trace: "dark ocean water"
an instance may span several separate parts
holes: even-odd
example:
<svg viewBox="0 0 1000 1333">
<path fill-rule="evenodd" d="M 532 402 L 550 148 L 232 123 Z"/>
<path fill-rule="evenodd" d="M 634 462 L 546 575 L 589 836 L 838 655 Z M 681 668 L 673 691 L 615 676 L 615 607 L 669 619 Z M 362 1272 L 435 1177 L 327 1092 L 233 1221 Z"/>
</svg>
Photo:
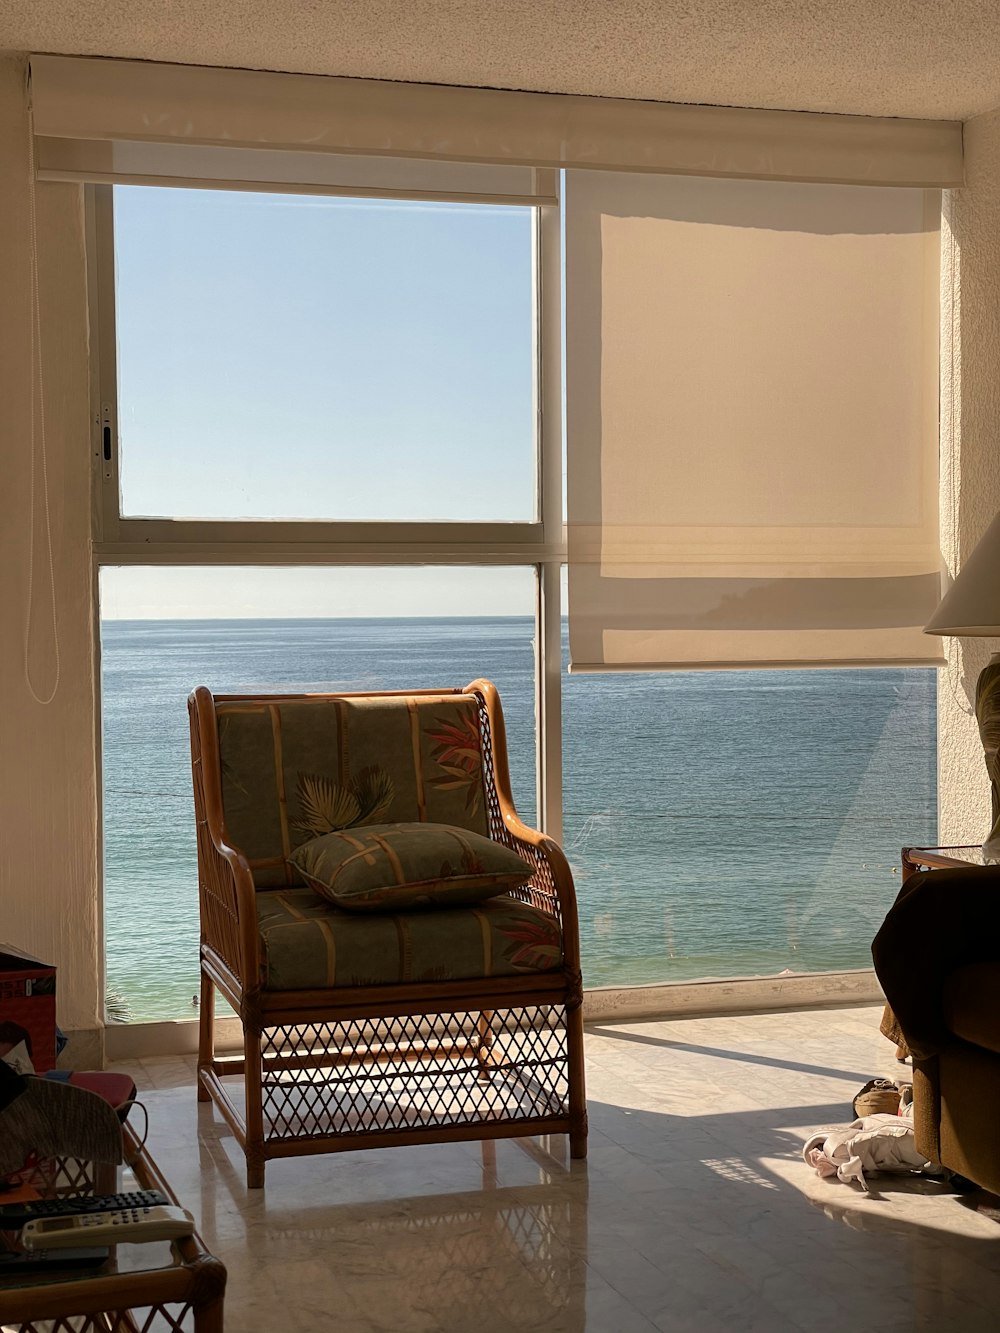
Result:
<svg viewBox="0 0 1000 1333">
<path fill-rule="evenodd" d="M 582 675 L 563 678 L 564 843 L 578 883 L 585 983 L 594 986 L 870 966 L 869 943 L 898 888 L 899 847 L 936 841 L 936 681 L 931 669 Z M 198 913 L 186 695 L 199 682 L 223 692 L 457 686 L 483 674 L 496 681 L 504 704 L 515 798 L 523 818 L 535 821 L 533 621 L 523 618 L 445 620 L 107 621 L 102 626 L 105 818 L 105 897 L 109 985 L 124 994 L 135 1019 L 190 1017 L 197 984 Z"/>
</svg>

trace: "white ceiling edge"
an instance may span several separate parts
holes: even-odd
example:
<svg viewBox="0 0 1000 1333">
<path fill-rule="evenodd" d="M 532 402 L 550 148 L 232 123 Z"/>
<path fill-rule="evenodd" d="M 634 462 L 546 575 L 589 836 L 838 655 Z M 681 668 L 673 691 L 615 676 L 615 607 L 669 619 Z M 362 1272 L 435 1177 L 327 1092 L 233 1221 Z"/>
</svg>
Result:
<svg viewBox="0 0 1000 1333">
<path fill-rule="evenodd" d="M 281 0 L 172 0 L 5 0 L 0 25 L 0 48 L 363 78 L 700 104 L 915 118 L 964 120 L 1000 106 L 1000 20 L 995 0 L 754 0 L 545 0 L 493 0 L 489 7 L 469 0 L 336 0 L 307 5 Z"/>
</svg>

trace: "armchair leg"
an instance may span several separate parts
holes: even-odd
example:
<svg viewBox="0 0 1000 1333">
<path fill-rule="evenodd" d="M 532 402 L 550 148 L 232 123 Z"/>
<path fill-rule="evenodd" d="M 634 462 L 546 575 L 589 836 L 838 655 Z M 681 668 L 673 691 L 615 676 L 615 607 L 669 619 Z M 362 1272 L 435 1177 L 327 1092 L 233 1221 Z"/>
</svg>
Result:
<svg viewBox="0 0 1000 1333">
<path fill-rule="evenodd" d="M 244 1021 L 244 1059 L 246 1135 L 245 1152 L 248 1189 L 263 1188 L 265 1175 L 264 1134 L 262 1100 L 262 1074 L 261 1031 Z"/>
<path fill-rule="evenodd" d="M 582 1013 L 582 1005 L 576 1005 L 567 1012 L 566 1020 L 568 1052 L 569 1101 L 571 1123 L 570 1134 L 570 1157 L 581 1161 L 587 1157 L 588 1125 L 585 1079 L 584 1040 Z"/>
<path fill-rule="evenodd" d="M 200 978 L 199 1037 L 197 1096 L 199 1102 L 210 1102 L 210 1095 L 201 1078 L 202 1071 L 210 1068 L 214 1060 L 214 1022 L 215 988 L 207 974 L 203 971 Z"/>
<path fill-rule="evenodd" d="M 258 1160 L 251 1160 L 248 1145 L 246 1171 L 247 1189 L 260 1189 L 264 1187 L 265 1181 L 265 1162 L 262 1157 Z"/>
</svg>

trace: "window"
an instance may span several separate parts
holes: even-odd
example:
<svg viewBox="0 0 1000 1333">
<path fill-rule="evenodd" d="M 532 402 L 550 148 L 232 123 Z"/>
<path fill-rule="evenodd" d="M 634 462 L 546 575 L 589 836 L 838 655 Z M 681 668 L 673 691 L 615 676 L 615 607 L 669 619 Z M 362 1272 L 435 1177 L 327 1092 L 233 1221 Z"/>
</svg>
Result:
<svg viewBox="0 0 1000 1333">
<path fill-rule="evenodd" d="M 541 465 L 541 321 L 543 246 L 552 247 L 554 212 L 518 202 L 321 197 L 144 187 L 101 187 L 91 194 L 97 242 L 93 259 L 101 343 L 98 448 L 101 494 L 98 559 L 101 566 L 107 951 L 109 982 L 139 1020 L 184 1016 L 197 990 L 197 903 L 185 696 L 200 681 L 219 689 L 382 688 L 463 683 L 485 673 L 499 684 L 507 718 L 515 798 L 526 819 L 538 822 L 538 794 L 547 802 L 546 743 L 536 744 L 539 588 L 551 584 L 551 571 L 539 573 L 547 533 L 557 551 L 560 522 Z M 558 448 L 558 412 L 548 414 Z"/>
<path fill-rule="evenodd" d="M 197 683 L 221 692 L 358 690 L 455 686 L 485 674 L 497 684 L 503 701 L 515 802 L 528 823 L 535 821 L 534 574 L 530 568 L 458 569 L 141 568 L 105 568 L 101 578 L 105 893 L 108 986 L 123 999 L 135 1020 L 171 1019 L 190 1012 L 199 986 L 197 877 L 186 697 Z"/>
<path fill-rule="evenodd" d="M 936 672 L 919 669 L 751 671 L 570 676 L 564 690 L 564 839 L 580 899 L 581 947 L 587 985 L 648 984 L 871 967 L 870 944 L 899 885 L 899 848 L 904 839 L 934 845 L 936 838 Z"/>
<path fill-rule="evenodd" d="M 533 340 L 533 210 L 528 208 L 118 186 L 114 189 L 121 517 L 351 521 L 532 521 L 536 517 Z"/>
<path fill-rule="evenodd" d="M 484 673 L 497 680 L 508 718 L 515 799 L 522 814 L 562 838 L 578 879 L 585 985 L 611 986 L 868 966 L 867 944 L 895 892 L 898 845 L 935 839 L 934 674 L 923 670 L 740 672 L 566 676 L 565 661 L 559 210 L 553 203 L 320 197 L 134 186 L 92 190 L 101 375 L 95 441 L 101 499 L 95 545 L 101 570 L 108 980 L 140 1019 L 186 1016 L 196 989 L 197 911 L 185 696 L 200 681 L 221 690 L 397 687 L 462 683 Z"/>
</svg>

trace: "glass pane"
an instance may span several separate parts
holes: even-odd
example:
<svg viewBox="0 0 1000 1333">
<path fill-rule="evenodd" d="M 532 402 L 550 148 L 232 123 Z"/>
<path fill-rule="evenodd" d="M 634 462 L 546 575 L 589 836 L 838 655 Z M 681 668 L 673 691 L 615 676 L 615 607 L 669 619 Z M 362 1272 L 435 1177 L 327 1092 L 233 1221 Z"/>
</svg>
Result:
<svg viewBox="0 0 1000 1333">
<path fill-rule="evenodd" d="M 452 521 L 529 521 L 535 514 L 532 208 L 115 186 L 119 416 L 122 515 L 233 519 Z"/>
<path fill-rule="evenodd" d="M 122 998 L 135 1021 L 191 1016 L 198 991 L 198 896 L 186 696 L 200 682 L 220 692 L 393 689 L 456 686 L 483 675 L 497 683 L 503 701 L 514 797 L 523 819 L 535 824 L 534 569 L 319 569 L 132 568 L 102 570 L 103 765 L 106 943 L 109 990 Z"/>
<path fill-rule="evenodd" d="M 899 887 L 899 854 L 903 843 L 932 845 L 936 840 L 936 672 L 925 669 L 570 675 L 563 682 L 565 842 L 580 898 L 584 984 L 594 987 L 871 967 L 870 943 Z"/>
</svg>

